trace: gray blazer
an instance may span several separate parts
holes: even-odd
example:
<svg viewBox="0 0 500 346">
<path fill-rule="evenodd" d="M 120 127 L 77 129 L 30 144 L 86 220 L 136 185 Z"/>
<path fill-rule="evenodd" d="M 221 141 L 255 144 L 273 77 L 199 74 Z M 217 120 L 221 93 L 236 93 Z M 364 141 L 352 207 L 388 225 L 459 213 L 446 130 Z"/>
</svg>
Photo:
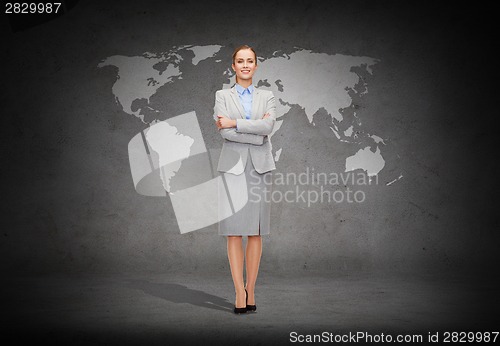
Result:
<svg viewBox="0 0 500 346">
<path fill-rule="evenodd" d="M 276 169 L 275 163 L 272 153 L 272 146 L 269 135 L 272 133 L 276 119 L 276 113 L 275 98 L 272 91 L 262 90 L 254 87 L 252 103 L 251 119 L 245 119 L 245 113 L 240 101 L 238 93 L 234 85 L 229 89 L 224 89 L 216 91 L 216 97 L 213 118 L 218 121 L 217 115 L 223 115 L 237 121 L 237 128 L 220 129 L 219 132 L 224 139 L 222 150 L 219 159 L 217 170 L 220 172 L 226 172 L 238 175 L 243 173 L 249 153 L 255 169 L 259 173 L 263 173 Z M 265 113 L 270 113 L 270 116 L 265 119 L 261 119 Z"/>
</svg>

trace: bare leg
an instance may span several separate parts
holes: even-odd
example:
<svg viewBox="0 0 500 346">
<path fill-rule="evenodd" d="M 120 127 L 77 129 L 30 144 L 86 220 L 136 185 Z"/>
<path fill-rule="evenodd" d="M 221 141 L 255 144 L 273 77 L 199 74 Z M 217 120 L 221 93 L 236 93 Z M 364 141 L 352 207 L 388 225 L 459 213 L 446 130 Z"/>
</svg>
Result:
<svg viewBox="0 0 500 346">
<path fill-rule="evenodd" d="M 260 262 L 262 251 L 262 239 L 260 235 L 256 236 L 248 236 L 248 239 L 246 251 L 246 268 L 247 280 L 246 287 L 248 294 L 248 305 L 255 305 L 255 298 L 254 293 Z"/>
<path fill-rule="evenodd" d="M 238 309 L 246 306 L 245 297 L 243 273 L 244 265 L 244 253 L 243 249 L 242 236 L 227 236 L 227 249 L 231 272 L 235 288 L 236 298 L 235 305 Z"/>
</svg>

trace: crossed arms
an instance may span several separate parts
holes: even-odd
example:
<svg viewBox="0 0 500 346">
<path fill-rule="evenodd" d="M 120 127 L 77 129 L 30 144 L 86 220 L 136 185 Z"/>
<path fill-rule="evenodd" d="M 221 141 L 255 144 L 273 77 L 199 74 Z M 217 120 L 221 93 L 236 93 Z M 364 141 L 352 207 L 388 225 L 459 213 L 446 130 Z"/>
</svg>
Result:
<svg viewBox="0 0 500 346">
<path fill-rule="evenodd" d="M 230 141 L 256 145 L 262 145 L 264 141 L 265 136 L 271 134 L 273 129 L 276 118 L 276 112 L 275 99 L 272 93 L 271 97 L 267 100 L 266 113 L 263 118 L 254 120 L 252 119 L 237 119 L 236 121 L 232 120 L 232 125 L 225 125 L 230 127 L 221 127 L 217 126 L 222 137 Z M 216 93 L 216 100 L 214 110 L 214 119 L 216 122 L 220 119 L 229 118 L 223 97 L 218 90 Z M 228 124 L 228 120 L 224 120 L 224 123 Z"/>
</svg>

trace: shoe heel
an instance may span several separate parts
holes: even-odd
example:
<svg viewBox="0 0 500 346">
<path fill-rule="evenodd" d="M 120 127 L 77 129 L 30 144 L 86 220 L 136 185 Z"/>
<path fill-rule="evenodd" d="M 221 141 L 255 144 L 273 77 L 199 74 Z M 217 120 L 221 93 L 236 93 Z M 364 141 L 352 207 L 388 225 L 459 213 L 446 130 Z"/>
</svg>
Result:
<svg viewBox="0 0 500 346">
<path fill-rule="evenodd" d="M 250 305 L 246 304 L 246 310 L 250 312 L 255 312 L 256 310 L 256 305 Z M 245 288 L 246 296 L 246 303 L 248 303 L 248 294 L 246 289 Z"/>
<path fill-rule="evenodd" d="M 234 306 L 234 313 L 237 314 L 246 313 L 247 311 L 247 307 L 237 308 L 239 307 Z M 247 296 L 246 297 L 246 302 L 247 300 Z M 245 294 L 247 295 L 247 293 Z M 245 291 L 246 293 L 246 290 Z"/>
</svg>

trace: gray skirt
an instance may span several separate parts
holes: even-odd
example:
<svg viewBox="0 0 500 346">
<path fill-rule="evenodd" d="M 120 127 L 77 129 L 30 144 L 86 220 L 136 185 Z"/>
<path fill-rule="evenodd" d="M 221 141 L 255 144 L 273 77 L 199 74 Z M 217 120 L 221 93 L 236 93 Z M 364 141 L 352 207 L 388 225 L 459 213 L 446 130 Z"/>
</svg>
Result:
<svg viewBox="0 0 500 346">
<path fill-rule="evenodd" d="M 259 175 L 255 169 L 250 155 L 248 155 L 244 172 L 240 176 L 229 173 L 221 173 L 224 183 L 223 187 L 234 200 L 244 201 L 239 205 L 244 205 L 242 208 L 236 211 L 238 203 L 234 203 L 232 207 L 233 214 L 219 221 L 219 227 L 218 234 L 223 236 L 234 235 L 238 236 L 261 235 L 270 235 L 270 218 L 271 204 L 272 182 L 272 170 Z M 228 208 L 220 203 L 219 208 Z"/>
</svg>

